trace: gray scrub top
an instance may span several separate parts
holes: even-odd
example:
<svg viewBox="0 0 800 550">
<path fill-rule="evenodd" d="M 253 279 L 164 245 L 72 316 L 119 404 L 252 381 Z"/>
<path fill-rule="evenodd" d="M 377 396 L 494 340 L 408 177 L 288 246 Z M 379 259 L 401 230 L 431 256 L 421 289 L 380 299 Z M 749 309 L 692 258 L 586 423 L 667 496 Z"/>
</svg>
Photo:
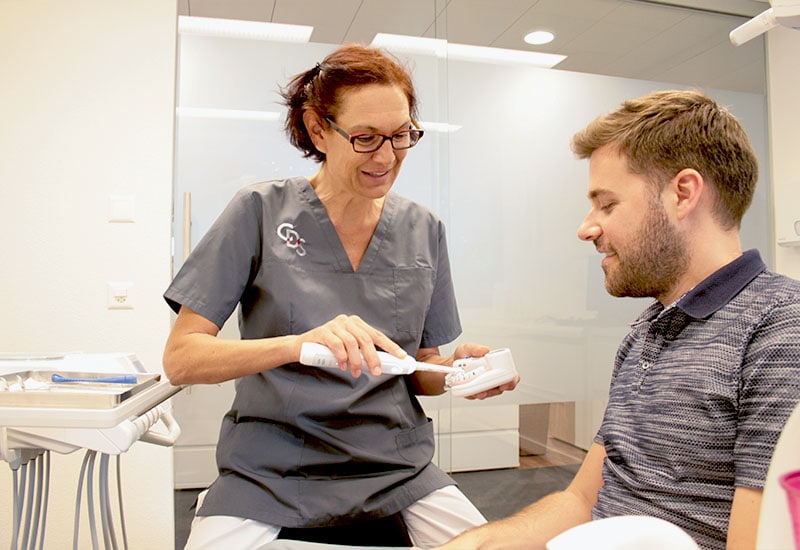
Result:
<svg viewBox="0 0 800 550">
<path fill-rule="evenodd" d="M 240 190 L 189 257 L 163 296 L 176 312 L 183 304 L 221 327 L 239 304 L 239 329 L 244 340 L 301 333 L 321 325 L 339 314 L 356 314 L 394 340 L 413 356 L 420 347 L 435 347 L 452 341 L 461 333 L 442 222 L 427 209 L 393 193 L 387 194 L 380 220 L 359 269 L 354 272 L 328 214 L 306 178 L 295 178 L 252 185 Z M 403 376 L 364 374 L 355 380 L 349 372 L 291 364 L 238 379 L 233 406 L 223 419 L 217 450 L 218 476 L 205 499 L 199 515 L 233 515 L 285 527 L 306 527 L 341 524 L 393 514 L 453 480 L 430 462 L 434 451 L 433 427 Z"/>
</svg>

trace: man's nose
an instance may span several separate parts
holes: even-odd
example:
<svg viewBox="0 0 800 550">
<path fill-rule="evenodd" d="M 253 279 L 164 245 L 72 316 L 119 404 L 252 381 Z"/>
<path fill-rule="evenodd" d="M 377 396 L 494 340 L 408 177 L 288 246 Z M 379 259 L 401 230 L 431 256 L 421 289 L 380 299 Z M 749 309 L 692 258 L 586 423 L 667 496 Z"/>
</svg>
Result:
<svg viewBox="0 0 800 550">
<path fill-rule="evenodd" d="M 585 217 L 583 221 L 579 226 L 577 234 L 578 238 L 585 241 L 595 241 L 600 235 L 602 231 L 599 225 L 592 218 L 591 213 Z"/>
</svg>

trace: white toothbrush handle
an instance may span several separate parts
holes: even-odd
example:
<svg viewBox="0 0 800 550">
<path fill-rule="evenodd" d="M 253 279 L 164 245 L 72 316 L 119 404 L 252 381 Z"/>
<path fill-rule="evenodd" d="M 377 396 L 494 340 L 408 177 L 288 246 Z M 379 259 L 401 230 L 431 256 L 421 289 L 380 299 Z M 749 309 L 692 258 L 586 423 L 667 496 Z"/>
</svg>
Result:
<svg viewBox="0 0 800 550">
<path fill-rule="evenodd" d="M 301 345 L 300 363 L 304 365 L 327 368 L 338 368 L 338 363 L 335 356 L 328 347 L 318 343 L 307 343 Z M 384 374 L 389 374 L 400 375 L 413 373 L 417 367 L 416 361 L 410 356 L 400 359 L 386 352 L 378 351 L 378 355 L 381 360 L 381 367 Z"/>
<path fill-rule="evenodd" d="M 315 343 L 302 343 L 299 363 L 310 366 L 329 368 L 335 368 L 339 366 L 335 356 L 329 348 L 321 344 Z"/>
</svg>

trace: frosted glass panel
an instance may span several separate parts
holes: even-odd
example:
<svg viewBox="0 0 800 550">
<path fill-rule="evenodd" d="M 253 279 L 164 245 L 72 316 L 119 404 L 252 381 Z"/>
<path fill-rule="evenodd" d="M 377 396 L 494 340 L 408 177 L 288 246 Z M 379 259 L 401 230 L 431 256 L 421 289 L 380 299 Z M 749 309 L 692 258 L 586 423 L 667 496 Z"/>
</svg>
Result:
<svg viewBox="0 0 800 550">
<path fill-rule="evenodd" d="M 184 191 L 192 193 L 192 245 L 196 244 L 238 189 L 251 183 L 301 174 L 313 174 L 316 165 L 299 154 L 289 143 L 283 131 L 284 108 L 280 104 L 277 86 L 285 84 L 292 75 L 311 66 L 333 49 L 330 45 L 308 44 L 299 45 L 265 41 L 180 35 L 180 43 L 175 188 L 176 208 L 180 208 Z M 175 250 L 183 249 L 182 231 L 179 225 L 175 229 Z M 184 259 L 176 254 L 175 261 L 176 272 Z M 176 223 L 180 224 L 183 216 L 175 214 Z"/>
<path fill-rule="evenodd" d="M 596 116 L 615 108 L 622 100 L 676 85 L 540 69 L 449 60 L 418 55 L 410 58 L 420 98 L 421 120 L 430 127 L 420 145 L 410 152 L 394 191 L 425 204 L 441 215 L 447 225 L 452 265 L 465 334 L 458 341 L 477 341 L 493 347 L 511 347 L 523 381 L 518 389 L 486 404 L 604 400 L 615 350 L 630 322 L 649 301 L 608 297 L 594 246 L 578 241 L 575 232 L 587 209 L 586 190 L 588 162 L 574 159 L 569 148 L 570 137 Z M 177 138 L 176 203 L 186 190 L 192 193 L 193 215 L 192 242 L 198 241 L 237 189 L 251 182 L 314 173 L 317 167 L 290 146 L 281 128 L 284 113 L 275 90 L 293 75 L 319 61 L 336 46 L 320 44 L 293 44 L 181 35 L 180 44 L 179 110 Z M 759 95 L 720 91 L 709 92 L 742 119 L 762 162 L 761 184 L 744 225 L 744 246 L 760 248 L 768 264 L 771 258 L 765 98 Z M 181 250 L 180 211 L 176 212 L 176 250 Z"/>
</svg>

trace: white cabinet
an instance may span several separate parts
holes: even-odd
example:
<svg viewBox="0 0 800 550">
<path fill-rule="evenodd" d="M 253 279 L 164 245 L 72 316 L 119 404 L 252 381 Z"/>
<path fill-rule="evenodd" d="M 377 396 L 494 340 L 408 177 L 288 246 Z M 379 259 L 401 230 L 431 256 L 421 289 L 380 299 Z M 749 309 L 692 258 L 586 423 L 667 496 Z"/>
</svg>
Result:
<svg viewBox="0 0 800 550">
<path fill-rule="evenodd" d="M 517 404 L 487 405 L 463 401 L 464 406 L 445 406 L 451 400 L 445 396 L 441 398 L 421 398 L 427 415 L 433 419 L 436 439 L 436 453 L 433 461 L 445 471 L 452 472 L 519 467 L 519 416 Z M 454 404 L 462 405 L 459 401 L 453 400 Z"/>
</svg>

